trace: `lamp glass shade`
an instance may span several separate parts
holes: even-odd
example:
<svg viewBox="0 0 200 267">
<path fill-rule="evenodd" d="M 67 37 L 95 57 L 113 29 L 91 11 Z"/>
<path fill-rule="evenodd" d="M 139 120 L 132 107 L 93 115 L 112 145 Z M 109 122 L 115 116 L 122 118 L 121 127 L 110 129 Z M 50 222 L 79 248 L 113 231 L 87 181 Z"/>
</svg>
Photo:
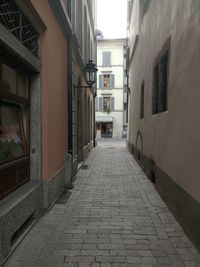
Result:
<svg viewBox="0 0 200 267">
<path fill-rule="evenodd" d="M 92 61 L 94 60 L 88 60 L 90 61 L 86 64 L 85 69 L 86 75 L 86 79 L 87 83 L 91 85 L 92 84 L 96 82 L 96 72 L 99 70 L 96 68 L 96 64 Z"/>
</svg>

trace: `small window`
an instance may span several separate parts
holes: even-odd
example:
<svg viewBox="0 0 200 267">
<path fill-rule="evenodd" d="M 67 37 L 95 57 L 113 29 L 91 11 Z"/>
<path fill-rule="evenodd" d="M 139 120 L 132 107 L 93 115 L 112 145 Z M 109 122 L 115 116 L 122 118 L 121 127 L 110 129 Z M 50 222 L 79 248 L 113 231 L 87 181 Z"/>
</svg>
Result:
<svg viewBox="0 0 200 267">
<path fill-rule="evenodd" d="M 110 97 L 104 97 L 103 100 L 103 107 L 104 111 L 106 111 L 110 110 Z"/>
<path fill-rule="evenodd" d="M 110 74 L 107 74 L 103 75 L 103 87 L 106 88 L 110 88 Z"/>
<path fill-rule="evenodd" d="M 168 93 L 168 89 L 169 69 L 169 61 L 170 51 L 169 40 L 160 54 L 154 66 L 153 75 L 153 89 L 152 114 L 155 114 L 163 112 L 168 110 L 168 98 L 167 100 Z"/>
<path fill-rule="evenodd" d="M 144 117 L 144 81 L 143 81 L 141 86 L 141 90 L 140 103 L 140 118 L 143 119 Z"/>
<path fill-rule="evenodd" d="M 103 52 L 102 57 L 103 55 L 103 60 L 102 63 L 103 61 L 103 66 L 110 66 L 111 64 L 111 52 L 107 51 L 109 52 L 105 51 L 107 52 Z"/>
<path fill-rule="evenodd" d="M 99 88 L 108 89 L 114 88 L 115 82 L 115 78 L 114 74 L 110 74 L 106 73 L 106 74 L 99 75 Z"/>
</svg>

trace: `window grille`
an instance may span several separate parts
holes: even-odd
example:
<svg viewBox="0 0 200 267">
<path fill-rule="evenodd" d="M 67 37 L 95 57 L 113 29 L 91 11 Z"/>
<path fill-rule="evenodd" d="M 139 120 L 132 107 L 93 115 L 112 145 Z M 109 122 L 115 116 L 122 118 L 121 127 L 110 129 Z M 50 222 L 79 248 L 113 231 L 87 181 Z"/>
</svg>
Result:
<svg viewBox="0 0 200 267">
<path fill-rule="evenodd" d="M 38 48 L 39 48 L 38 44 L 39 34 L 26 18 L 16 5 L 13 0 L 1 0 L 0 3 L 0 23 L 2 23 L 6 28 L 8 30 L 33 54 L 38 57 Z"/>
</svg>

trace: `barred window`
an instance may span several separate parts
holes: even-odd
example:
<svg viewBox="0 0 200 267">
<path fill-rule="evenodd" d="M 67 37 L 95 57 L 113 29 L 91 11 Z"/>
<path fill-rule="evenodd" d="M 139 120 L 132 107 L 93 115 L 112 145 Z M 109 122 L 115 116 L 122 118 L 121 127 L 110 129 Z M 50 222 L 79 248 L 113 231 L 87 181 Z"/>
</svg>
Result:
<svg viewBox="0 0 200 267">
<path fill-rule="evenodd" d="M 38 56 L 38 51 L 39 47 L 38 44 L 39 38 L 39 34 L 36 30 L 30 23 L 17 6 L 13 0 L 1 0 L 0 3 L 0 23 L 4 25 L 4 27 L 14 35 L 30 52 L 36 56 Z"/>
</svg>

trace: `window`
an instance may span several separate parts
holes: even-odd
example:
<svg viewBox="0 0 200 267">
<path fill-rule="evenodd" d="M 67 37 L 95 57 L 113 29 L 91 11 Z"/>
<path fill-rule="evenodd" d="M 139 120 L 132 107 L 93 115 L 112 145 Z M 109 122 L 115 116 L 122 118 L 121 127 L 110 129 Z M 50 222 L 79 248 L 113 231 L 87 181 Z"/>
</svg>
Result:
<svg viewBox="0 0 200 267">
<path fill-rule="evenodd" d="M 104 111 L 110 110 L 110 97 L 104 97 L 103 100 L 103 107 Z"/>
<path fill-rule="evenodd" d="M 96 106 L 96 111 L 105 111 L 107 112 L 114 111 L 115 102 L 114 97 L 98 97 L 96 101 L 97 101 Z"/>
<path fill-rule="evenodd" d="M 29 180 L 29 98 L 29 75 L 24 71 L 14 67 L 4 62 L 0 62 L 0 185 L 1 183 L 0 192 L 0 199 L 2 198 L 22 184 Z M 9 163 L 9 167 L 7 167 L 7 163 Z"/>
<path fill-rule="evenodd" d="M 19 106 L 7 103 L 1 103 L 0 106 L 0 164 L 20 157 L 24 155 L 25 153 L 25 144 L 24 139 L 25 141 L 23 122 L 22 111 Z"/>
<path fill-rule="evenodd" d="M 0 1 L 0 23 L 2 23 L 6 29 L 10 31 L 31 53 L 36 56 L 38 56 L 39 47 L 38 44 L 39 38 L 39 34 L 36 30 L 27 19 L 15 3 L 15 1 L 11 0 L 3 0 L 5 1 Z"/>
<path fill-rule="evenodd" d="M 103 75 L 103 87 L 106 88 L 110 88 L 110 74 L 107 74 Z"/>
<path fill-rule="evenodd" d="M 161 52 L 154 66 L 153 75 L 153 89 L 152 114 L 155 114 L 167 111 L 168 107 L 168 101 L 167 96 L 169 73 L 169 64 L 170 50 L 169 41 L 168 41 Z"/>
<path fill-rule="evenodd" d="M 115 80 L 114 74 L 110 74 L 106 73 L 107 74 L 103 74 L 99 75 L 99 88 L 105 89 L 109 89 L 114 88 L 114 84 Z"/>
<path fill-rule="evenodd" d="M 101 65 L 106 66 L 110 66 L 111 64 L 111 52 L 103 52 L 102 54 L 103 58 L 102 62 L 104 63 Z"/>
<path fill-rule="evenodd" d="M 108 112 L 113 111 L 114 111 L 114 97 L 104 97 L 103 100 L 103 110 Z"/>
<path fill-rule="evenodd" d="M 144 82 L 143 80 L 141 87 L 140 103 L 140 117 L 141 119 L 144 118 Z"/>
</svg>

